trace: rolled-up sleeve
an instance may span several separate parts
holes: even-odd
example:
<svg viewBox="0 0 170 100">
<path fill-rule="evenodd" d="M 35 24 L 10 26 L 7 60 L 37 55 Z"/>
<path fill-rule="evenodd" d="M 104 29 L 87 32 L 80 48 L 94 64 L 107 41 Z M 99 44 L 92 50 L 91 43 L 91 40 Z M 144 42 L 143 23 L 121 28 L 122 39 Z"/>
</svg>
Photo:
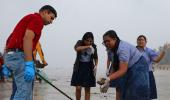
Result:
<svg viewBox="0 0 170 100">
<path fill-rule="evenodd" d="M 159 53 L 151 49 L 149 49 L 149 52 L 151 61 L 153 61 L 157 56 L 158 58 Z"/>
</svg>

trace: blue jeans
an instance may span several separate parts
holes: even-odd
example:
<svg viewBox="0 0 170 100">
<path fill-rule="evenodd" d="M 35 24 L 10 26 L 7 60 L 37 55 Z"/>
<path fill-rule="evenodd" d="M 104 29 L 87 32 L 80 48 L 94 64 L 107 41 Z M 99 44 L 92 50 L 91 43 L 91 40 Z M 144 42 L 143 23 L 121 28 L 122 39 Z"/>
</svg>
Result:
<svg viewBox="0 0 170 100">
<path fill-rule="evenodd" d="M 4 62 L 6 66 L 7 64 L 7 66 L 12 72 L 14 80 L 13 81 L 13 88 L 11 98 L 11 100 L 33 100 L 33 81 L 29 82 L 26 82 L 24 78 L 25 65 L 24 62 L 24 53 L 22 52 L 9 52 L 5 54 L 4 57 Z"/>
</svg>

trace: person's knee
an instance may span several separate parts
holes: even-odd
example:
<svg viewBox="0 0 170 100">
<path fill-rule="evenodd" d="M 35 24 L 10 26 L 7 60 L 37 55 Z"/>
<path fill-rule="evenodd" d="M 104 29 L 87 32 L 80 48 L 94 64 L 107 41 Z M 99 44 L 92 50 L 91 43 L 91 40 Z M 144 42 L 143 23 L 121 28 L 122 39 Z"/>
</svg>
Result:
<svg viewBox="0 0 170 100">
<path fill-rule="evenodd" d="M 76 88 L 77 89 L 75 90 L 80 92 L 81 90 L 81 86 L 77 86 Z"/>
<path fill-rule="evenodd" d="M 119 92 L 120 90 L 121 89 L 116 87 L 116 92 Z"/>
<path fill-rule="evenodd" d="M 86 93 L 90 93 L 90 87 L 85 87 L 85 91 Z"/>
</svg>

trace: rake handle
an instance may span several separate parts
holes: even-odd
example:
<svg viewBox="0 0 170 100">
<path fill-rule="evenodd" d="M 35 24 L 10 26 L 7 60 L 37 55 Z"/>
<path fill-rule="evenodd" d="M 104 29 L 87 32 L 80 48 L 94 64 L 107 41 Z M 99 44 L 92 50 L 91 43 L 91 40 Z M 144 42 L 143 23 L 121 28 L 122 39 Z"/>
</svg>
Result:
<svg viewBox="0 0 170 100">
<path fill-rule="evenodd" d="M 56 89 L 61 93 L 71 100 L 73 100 L 73 99 L 61 90 L 54 85 L 50 82 L 37 72 L 36 73 L 37 75 L 46 82 L 50 85 Z"/>
</svg>

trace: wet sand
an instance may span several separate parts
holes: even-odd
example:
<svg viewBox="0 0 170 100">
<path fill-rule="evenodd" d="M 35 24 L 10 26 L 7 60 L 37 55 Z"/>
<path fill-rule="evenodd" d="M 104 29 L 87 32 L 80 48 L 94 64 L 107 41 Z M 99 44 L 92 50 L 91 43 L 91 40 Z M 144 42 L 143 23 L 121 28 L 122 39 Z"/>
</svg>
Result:
<svg viewBox="0 0 170 100">
<path fill-rule="evenodd" d="M 34 91 L 34 100 L 69 100 L 68 98 L 63 95 L 55 89 L 46 83 L 45 82 L 39 83 L 40 82 L 35 82 Z M 158 94 L 158 99 L 156 100 L 169 100 L 170 96 L 170 70 L 156 70 L 154 73 L 156 79 Z M 75 88 L 70 86 L 70 80 L 71 72 L 65 72 L 65 73 L 61 70 L 59 70 L 55 73 L 59 73 L 57 74 L 50 73 L 47 75 L 51 77 L 51 79 L 52 83 L 71 97 L 75 100 L 75 93 L 74 95 Z M 91 100 L 115 100 L 115 90 L 114 88 L 110 88 L 107 94 L 100 94 L 99 88 L 98 84 L 97 87 L 93 88 L 92 87 L 91 96 Z M 0 84 L 0 100 L 9 100 L 11 92 L 11 80 L 4 83 L 2 81 Z M 82 92 L 82 100 L 84 100 L 84 89 Z M 65 74 L 60 74 L 63 73 Z"/>
</svg>

